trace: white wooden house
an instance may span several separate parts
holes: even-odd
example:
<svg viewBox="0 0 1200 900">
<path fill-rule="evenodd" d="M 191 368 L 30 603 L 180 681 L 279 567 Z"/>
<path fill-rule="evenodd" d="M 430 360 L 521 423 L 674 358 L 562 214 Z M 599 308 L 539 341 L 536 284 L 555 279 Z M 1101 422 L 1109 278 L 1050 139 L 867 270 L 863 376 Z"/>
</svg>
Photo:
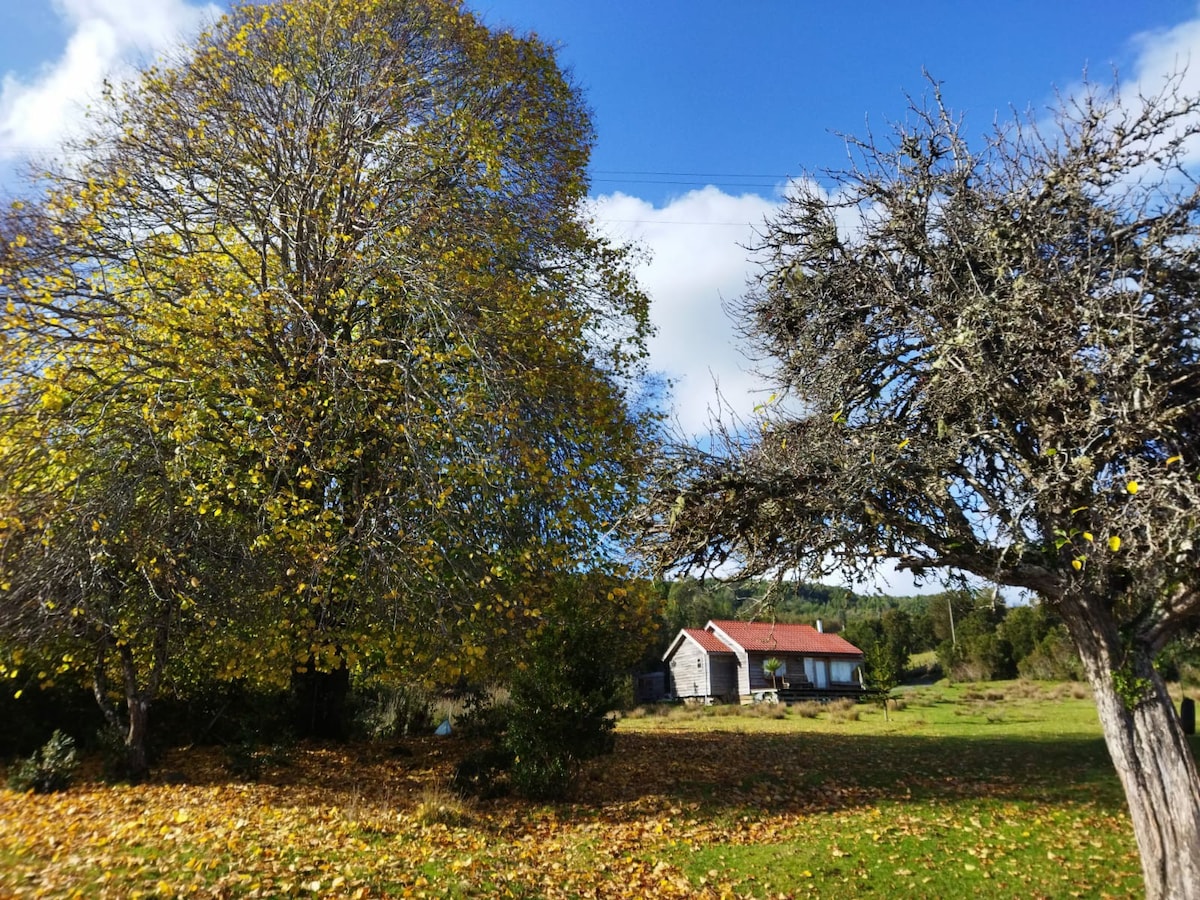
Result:
<svg viewBox="0 0 1200 900">
<path fill-rule="evenodd" d="M 821 628 L 805 625 L 712 620 L 702 629 L 682 629 L 664 655 L 669 674 L 669 693 L 680 698 L 736 700 L 749 699 L 762 691 L 775 690 L 784 700 L 809 696 L 844 696 L 862 691 L 862 651 L 838 635 L 824 632 Z M 765 664 L 769 659 L 780 662 L 773 679 Z"/>
</svg>

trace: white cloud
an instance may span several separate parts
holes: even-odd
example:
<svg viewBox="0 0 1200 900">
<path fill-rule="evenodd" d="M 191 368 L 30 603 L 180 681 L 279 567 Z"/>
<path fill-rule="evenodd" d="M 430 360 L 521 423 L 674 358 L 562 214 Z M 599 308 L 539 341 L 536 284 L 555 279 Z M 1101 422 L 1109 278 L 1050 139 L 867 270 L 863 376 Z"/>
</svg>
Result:
<svg viewBox="0 0 1200 900">
<path fill-rule="evenodd" d="M 1176 73 L 1183 72 L 1182 90 L 1186 94 L 1200 94 L 1200 17 L 1183 22 L 1173 28 L 1146 32 L 1134 36 L 1133 43 L 1137 51 L 1133 76 L 1138 87 L 1144 92 L 1153 93 L 1162 88 L 1165 80 Z"/>
<path fill-rule="evenodd" d="M 1135 62 L 1133 88 L 1143 97 L 1156 97 L 1169 86 L 1183 97 L 1200 97 L 1200 18 L 1193 18 L 1172 28 L 1143 33 L 1135 36 L 1132 42 L 1137 49 L 1137 58 Z M 1200 140 L 1193 135 L 1183 147 L 1184 162 L 1192 167 L 1200 163 Z M 1132 94 L 1127 85 L 1122 87 L 1123 94 Z"/>
<path fill-rule="evenodd" d="M 919 579 L 909 570 L 899 568 L 895 560 L 884 560 L 874 572 L 853 578 L 834 575 L 824 579 L 824 583 L 848 588 L 861 596 L 882 595 L 900 597 L 934 594 L 964 588 L 979 591 L 994 589 L 993 583 L 972 574 L 958 570 L 928 569 L 923 577 Z M 1000 595 L 1008 605 L 1027 604 L 1033 595 L 1022 589 L 1002 586 L 999 590 Z"/>
<path fill-rule="evenodd" d="M 731 196 L 712 186 L 686 194 L 661 207 L 632 196 L 617 194 L 595 198 L 593 215 L 598 225 L 614 239 L 637 241 L 649 251 L 651 258 L 638 269 L 638 278 L 651 299 L 651 316 L 658 330 L 650 345 L 650 367 L 674 381 L 672 416 L 687 439 L 708 434 L 711 415 L 719 406 L 747 419 L 769 389 L 763 377 L 755 373 L 724 304 L 742 296 L 756 268 L 750 249 L 765 221 L 779 213 L 784 197 L 801 187 L 791 183 L 776 201 L 753 195 Z M 884 561 L 874 574 L 851 579 L 835 574 L 825 581 L 846 586 L 859 593 L 898 596 L 935 593 L 946 589 L 937 572 L 930 572 L 919 584 L 910 571 L 898 569 L 893 561 Z M 853 236 L 861 226 L 860 212 L 844 209 L 838 216 L 839 226 L 847 236 Z M 807 184 L 802 187 L 824 193 L 819 186 Z M 969 579 L 974 586 L 982 586 L 980 579 Z"/>
<path fill-rule="evenodd" d="M 616 238 L 637 241 L 649 250 L 651 257 L 638 271 L 640 283 L 652 298 L 651 316 L 659 331 L 650 342 L 651 367 L 672 380 L 673 419 L 688 437 L 707 432 L 711 414 L 720 406 L 716 388 L 735 413 L 745 416 L 763 396 L 764 381 L 753 373 L 724 304 L 743 295 L 753 268 L 748 249 L 765 219 L 777 211 L 779 203 L 752 194 L 733 196 L 711 186 L 685 194 L 662 207 L 621 193 L 597 198 L 594 213 L 599 226 Z"/>
<path fill-rule="evenodd" d="M 1168 90 L 1177 92 L 1180 97 L 1200 97 L 1200 16 L 1182 22 L 1172 27 L 1145 31 L 1132 35 L 1126 44 L 1133 56 L 1130 63 L 1115 73 L 1117 100 L 1129 112 L 1140 108 L 1142 98 L 1151 99 L 1160 97 Z M 1057 125 L 1049 119 L 1049 111 L 1059 107 L 1060 98 L 1080 98 L 1092 92 L 1098 92 L 1103 99 L 1108 100 L 1104 93 L 1114 76 L 1105 70 L 1087 72 L 1087 77 L 1069 85 L 1048 100 L 1044 120 L 1040 124 L 1047 135 L 1057 134 Z M 1193 166 L 1200 163 L 1200 140 L 1193 139 L 1183 147 L 1183 163 Z M 1137 173 L 1127 181 L 1135 182 L 1141 174 L 1153 178 L 1156 170 L 1149 169 L 1144 173 Z"/>
<path fill-rule="evenodd" d="M 44 65 L 33 77 L 25 81 L 9 71 L 0 83 L 0 159 L 54 153 L 65 138 L 82 128 L 87 102 L 99 94 L 104 78 L 119 78 L 130 73 L 135 66 L 166 51 L 221 11 L 213 4 L 198 6 L 182 0 L 54 0 L 54 11 L 67 24 L 70 35 L 58 58 Z"/>
</svg>

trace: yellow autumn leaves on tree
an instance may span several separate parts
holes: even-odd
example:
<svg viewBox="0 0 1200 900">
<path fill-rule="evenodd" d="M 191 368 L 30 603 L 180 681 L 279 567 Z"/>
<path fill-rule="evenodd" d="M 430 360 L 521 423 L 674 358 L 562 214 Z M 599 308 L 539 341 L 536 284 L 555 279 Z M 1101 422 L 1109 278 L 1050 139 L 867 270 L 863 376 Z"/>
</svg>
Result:
<svg viewBox="0 0 1200 900">
<path fill-rule="evenodd" d="M 631 277 L 627 253 L 591 232 L 583 212 L 591 125 L 580 95 L 539 40 L 490 30 L 456 5 L 433 0 L 299 0 L 236 7 L 177 58 L 110 92 L 97 110 L 96 131 L 0 224 L 4 427 L 0 437 L 0 566 L 14 587 L 0 598 L 0 626 L 19 639 L 82 641 L 102 662 L 91 675 L 132 684 L 148 704 L 168 667 L 272 679 L 300 667 L 334 668 L 353 658 L 437 678 L 498 665 L 549 598 L 553 574 L 611 567 L 607 534 L 636 498 L 645 422 L 631 407 L 649 330 L 646 301 Z M 81 612 L 67 628 L 46 610 L 50 598 Z"/>
</svg>

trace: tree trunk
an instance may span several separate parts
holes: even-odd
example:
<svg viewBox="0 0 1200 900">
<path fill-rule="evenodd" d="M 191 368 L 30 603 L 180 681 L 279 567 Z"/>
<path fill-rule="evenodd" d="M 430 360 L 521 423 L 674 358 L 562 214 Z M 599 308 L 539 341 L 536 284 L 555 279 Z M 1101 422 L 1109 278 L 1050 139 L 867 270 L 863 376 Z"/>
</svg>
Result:
<svg viewBox="0 0 1200 900">
<path fill-rule="evenodd" d="M 128 706 L 129 726 L 126 739 L 128 774 L 132 781 L 140 781 L 148 775 L 150 766 L 147 745 L 150 703 L 149 698 L 139 695 L 127 699 Z"/>
<path fill-rule="evenodd" d="M 149 724 L 149 712 L 153 696 L 153 690 L 140 690 L 138 686 L 137 671 L 133 654 L 128 645 L 122 645 L 119 649 L 125 685 L 125 694 L 128 711 L 128 729 L 125 742 L 127 756 L 128 776 L 134 783 L 143 779 L 149 774 L 148 734 Z"/>
<path fill-rule="evenodd" d="M 98 640 L 96 656 L 93 666 L 93 694 L 108 726 L 117 732 L 120 728 L 120 719 L 117 711 L 108 695 L 108 685 L 106 668 L 107 664 L 107 654 L 109 647 L 109 638 L 105 635 Z"/>
<path fill-rule="evenodd" d="M 1153 669 L 1151 655 L 1136 643 L 1122 642 L 1106 605 L 1085 602 L 1076 610 L 1062 609 L 1093 690 L 1108 749 L 1125 792 L 1142 863 L 1147 898 L 1154 900 L 1187 900 L 1200 897 L 1200 783 L 1193 754 L 1185 737 L 1164 682 Z"/>
<path fill-rule="evenodd" d="M 304 672 L 292 673 L 292 690 L 295 706 L 294 728 L 298 737 L 322 740 L 344 741 L 348 739 L 350 731 L 349 691 L 350 687 L 349 670 L 343 661 L 339 668 L 329 671 L 321 671 L 316 668 L 316 659 L 310 658 Z"/>
</svg>

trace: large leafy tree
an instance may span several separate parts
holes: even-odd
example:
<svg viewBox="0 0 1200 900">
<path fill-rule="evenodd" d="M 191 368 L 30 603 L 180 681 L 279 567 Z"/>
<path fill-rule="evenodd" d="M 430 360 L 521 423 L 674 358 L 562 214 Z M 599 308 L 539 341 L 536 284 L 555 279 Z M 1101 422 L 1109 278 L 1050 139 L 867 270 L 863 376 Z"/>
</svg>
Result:
<svg viewBox="0 0 1200 900">
<path fill-rule="evenodd" d="M 230 676 L 256 663 L 324 668 L 399 665 L 442 677 L 457 677 L 508 653 L 525 622 L 537 621 L 544 573 L 605 566 L 612 555 L 608 536 L 634 495 L 644 421 L 631 409 L 648 327 L 646 301 L 631 278 L 626 253 L 594 235 L 584 215 L 585 167 L 593 132 L 581 97 L 537 38 L 490 31 L 449 0 L 301 0 L 238 6 L 177 58 L 110 92 L 96 110 L 94 133 L 37 183 L 40 193 L 6 216 L 0 254 L 5 400 L 2 495 L 6 500 L 3 610 L 16 610 L 17 587 L 46 586 L 24 560 L 30 523 L 82 516 L 79 466 L 34 472 L 45 453 L 88 454 L 96 447 L 153 456 L 157 499 L 143 507 L 187 523 L 178 534 L 231 534 L 258 577 L 232 580 L 216 565 L 178 581 L 232 597 L 252 587 L 254 601 L 220 604 L 212 643 L 226 646 Z M 120 467 L 89 467 L 94 503 L 119 505 L 129 490 Z M 144 531 L 174 546 L 176 532 L 149 516 Z M 70 569 L 72 542 L 38 542 Z M 48 478 L 40 512 L 23 483 Z"/>
<path fill-rule="evenodd" d="M 682 447 L 669 462 L 650 517 L 651 545 L 663 564 L 688 570 L 735 566 L 747 573 L 858 571 L 888 557 L 911 570 L 956 569 L 1038 593 L 1069 629 L 1092 685 L 1108 746 L 1127 795 L 1150 897 L 1200 896 L 1200 781 L 1153 658 L 1170 638 L 1195 629 L 1200 608 L 1196 510 L 1200 508 L 1200 198 L 1186 156 L 1200 132 L 1200 103 L 1169 90 L 1129 104 L 1112 92 L 1090 91 L 1063 104 L 1052 121 L 1016 121 L 1001 127 L 976 151 L 939 97 L 915 106 L 887 143 L 853 142 L 858 161 L 829 192 L 802 186 L 762 235 L 763 269 L 742 303 L 743 321 L 786 400 L 768 409 L 751 430 L 728 430 L 706 451 Z"/>
</svg>

